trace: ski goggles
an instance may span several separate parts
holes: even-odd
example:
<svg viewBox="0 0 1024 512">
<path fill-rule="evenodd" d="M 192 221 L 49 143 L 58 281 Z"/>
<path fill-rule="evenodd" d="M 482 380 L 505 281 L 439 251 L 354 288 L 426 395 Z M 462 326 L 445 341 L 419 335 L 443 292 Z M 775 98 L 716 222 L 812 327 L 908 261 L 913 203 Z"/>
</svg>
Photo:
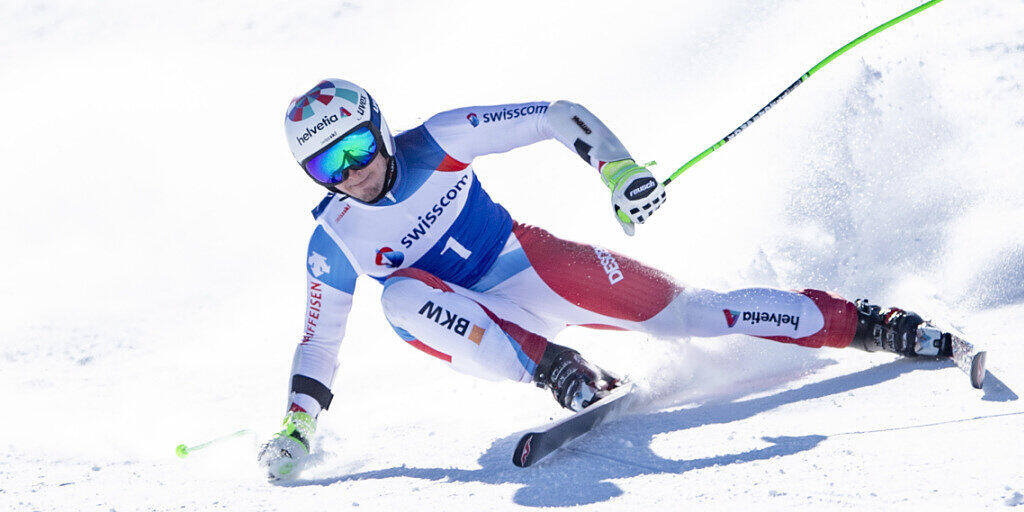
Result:
<svg viewBox="0 0 1024 512">
<path fill-rule="evenodd" d="M 373 160 L 382 144 L 379 134 L 368 121 L 360 124 L 338 139 L 313 154 L 302 163 L 302 167 L 311 178 L 323 185 L 332 185 L 341 183 L 348 179 L 350 172 L 364 168 Z"/>
</svg>

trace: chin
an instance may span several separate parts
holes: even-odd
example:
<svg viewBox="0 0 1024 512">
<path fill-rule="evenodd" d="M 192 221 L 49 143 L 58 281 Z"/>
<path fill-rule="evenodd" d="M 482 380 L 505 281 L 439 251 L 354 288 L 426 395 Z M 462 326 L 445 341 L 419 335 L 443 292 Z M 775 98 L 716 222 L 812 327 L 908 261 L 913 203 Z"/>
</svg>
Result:
<svg viewBox="0 0 1024 512">
<path fill-rule="evenodd" d="M 369 202 L 374 199 L 378 197 L 383 187 L 383 182 L 381 181 L 376 184 L 372 189 L 365 189 L 356 193 L 351 193 L 347 195 L 351 195 L 350 196 L 363 202 Z"/>
</svg>

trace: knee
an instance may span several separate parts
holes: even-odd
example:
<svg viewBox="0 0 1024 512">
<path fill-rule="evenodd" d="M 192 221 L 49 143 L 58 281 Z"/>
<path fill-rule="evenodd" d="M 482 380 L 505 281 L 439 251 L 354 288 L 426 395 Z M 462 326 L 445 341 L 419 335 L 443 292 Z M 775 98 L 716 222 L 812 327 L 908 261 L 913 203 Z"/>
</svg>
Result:
<svg viewBox="0 0 1024 512">
<path fill-rule="evenodd" d="M 661 338 L 672 338 L 689 335 L 693 332 L 688 320 L 688 312 L 691 307 L 688 303 L 688 294 L 678 292 L 675 297 L 656 315 L 642 323 L 642 330 L 653 336 Z"/>
<path fill-rule="evenodd" d="M 414 313 L 435 295 L 452 291 L 442 280 L 427 272 L 416 269 L 404 269 L 389 276 L 385 281 L 381 296 L 382 309 L 386 317 L 393 325 L 406 320 L 410 311 Z"/>
<path fill-rule="evenodd" d="M 416 297 L 421 295 L 426 292 L 426 287 L 421 283 L 414 280 L 406 279 L 388 279 L 385 282 L 381 297 L 382 309 L 386 318 L 393 324 L 401 321 L 405 316 L 403 313 L 409 309 Z"/>
<path fill-rule="evenodd" d="M 666 307 L 654 317 L 644 323 L 645 330 L 650 334 L 657 337 L 670 338 L 685 336 L 714 336 L 727 333 L 727 325 L 723 310 L 725 306 L 724 294 L 711 290 L 691 287 L 680 290 Z"/>
</svg>

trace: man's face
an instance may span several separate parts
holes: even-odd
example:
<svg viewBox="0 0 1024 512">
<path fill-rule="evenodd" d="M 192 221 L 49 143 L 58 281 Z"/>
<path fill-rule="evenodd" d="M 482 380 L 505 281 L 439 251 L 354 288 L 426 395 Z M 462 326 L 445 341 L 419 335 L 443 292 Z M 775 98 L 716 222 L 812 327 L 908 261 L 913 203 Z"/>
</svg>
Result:
<svg viewBox="0 0 1024 512">
<path fill-rule="evenodd" d="M 380 193 L 384 185 L 387 160 L 380 151 L 369 164 L 361 169 L 349 172 L 349 177 L 341 183 L 334 185 L 335 189 L 356 199 L 367 202 L 376 198 Z"/>
</svg>

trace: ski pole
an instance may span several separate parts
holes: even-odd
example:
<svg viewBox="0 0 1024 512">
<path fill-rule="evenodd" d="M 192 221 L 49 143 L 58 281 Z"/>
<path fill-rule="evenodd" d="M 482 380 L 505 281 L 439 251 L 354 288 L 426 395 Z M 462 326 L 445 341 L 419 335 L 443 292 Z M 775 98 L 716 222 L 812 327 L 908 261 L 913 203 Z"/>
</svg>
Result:
<svg viewBox="0 0 1024 512">
<path fill-rule="evenodd" d="M 663 185 L 667 185 L 688 169 L 708 155 L 735 137 L 780 101 L 811 76 L 830 62 L 865 40 L 886 29 L 938 3 L 943 0 L 931 0 L 867 32 L 828 56 L 805 73 L 764 107 L 733 131 L 676 170 L 670 177 L 663 181 Z"/>
<path fill-rule="evenodd" d="M 180 458 L 185 458 L 192 452 L 217 444 L 230 439 L 251 433 L 252 431 L 248 429 L 242 429 L 233 433 L 202 443 L 190 447 L 184 444 L 179 444 L 176 448 L 176 455 Z"/>
</svg>

